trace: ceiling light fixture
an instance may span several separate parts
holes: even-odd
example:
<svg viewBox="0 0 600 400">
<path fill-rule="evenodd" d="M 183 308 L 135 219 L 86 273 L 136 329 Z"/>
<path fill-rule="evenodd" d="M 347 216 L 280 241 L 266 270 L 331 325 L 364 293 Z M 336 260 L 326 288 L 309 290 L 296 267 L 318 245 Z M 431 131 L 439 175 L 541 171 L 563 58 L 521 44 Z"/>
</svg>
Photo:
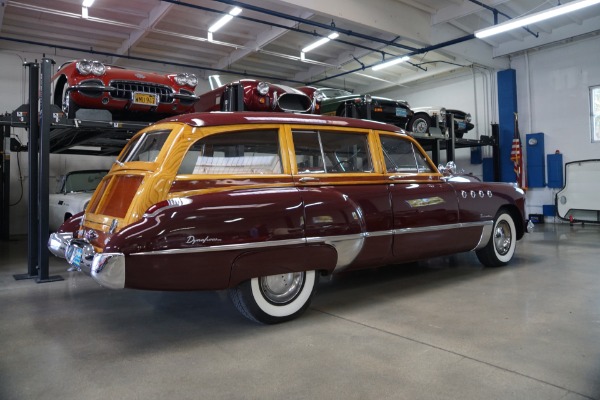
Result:
<svg viewBox="0 0 600 400">
<path fill-rule="evenodd" d="M 220 29 L 230 21 L 236 16 L 242 12 L 242 8 L 238 7 L 235 7 L 222 17 L 215 23 L 208 28 L 208 38 L 211 42 L 213 38 L 212 34 Z"/>
<path fill-rule="evenodd" d="M 532 14 L 532 15 L 516 18 L 491 27 L 479 30 L 475 32 L 475 36 L 480 39 L 532 24 L 551 18 L 585 8 L 594 5 L 599 4 L 600 0 L 576 0 L 571 2 L 560 5 L 547 10 Z"/>
<path fill-rule="evenodd" d="M 379 70 L 407 61 L 411 58 L 407 56 L 401 56 L 403 57 L 398 57 L 386 62 L 381 63 L 376 65 L 371 68 L 375 71 Z"/>
<path fill-rule="evenodd" d="M 83 0 L 82 5 L 82 7 L 88 8 L 91 7 L 95 0 Z"/>
<path fill-rule="evenodd" d="M 329 35 L 318 40 L 307 46 L 301 50 L 301 53 L 306 53 L 313 50 L 318 47 L 328 42 L 333 39 L 336 39 L 340 35 L 336 32 L 334 32 Z"/>
</svg>

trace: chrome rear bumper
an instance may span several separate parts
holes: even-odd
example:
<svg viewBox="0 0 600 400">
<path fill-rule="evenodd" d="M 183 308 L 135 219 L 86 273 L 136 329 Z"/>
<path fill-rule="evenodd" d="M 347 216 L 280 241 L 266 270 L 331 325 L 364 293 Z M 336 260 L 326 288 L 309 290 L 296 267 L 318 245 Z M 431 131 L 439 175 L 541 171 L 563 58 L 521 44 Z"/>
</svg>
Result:
<svg viewBox="0 0 600 400">
<path fill-rule="evenodd" d="M 58 257 L 65 258 L 69 264 L 77 268 L 93 278 L 96 282 L 105 287 L 113 289 L 123 289 L 125 286 L 125 256 L 121 253 L 96 253 L 92 245 L 86 239 L 73 239 L 72 233 L 54 233 L 49 236 L 48 247 L 51 253 Z"/>
</svg>

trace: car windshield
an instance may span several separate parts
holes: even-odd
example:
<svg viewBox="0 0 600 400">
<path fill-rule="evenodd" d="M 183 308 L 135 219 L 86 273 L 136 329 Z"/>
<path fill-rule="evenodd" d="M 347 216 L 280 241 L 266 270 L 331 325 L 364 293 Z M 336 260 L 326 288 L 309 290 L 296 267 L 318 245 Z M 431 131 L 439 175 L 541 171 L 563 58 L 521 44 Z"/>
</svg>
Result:
<svg viewBox="0 0 600 400">
<path fill-rule="evenodd" d="M 332 98 L 352 95 L 352 93 L 346 90 L 341 89 L 323 88 L 317 90 L 326 98 Z"/>
<path fill-rule="evenodd" d="M 65 176 L 61 183 L 59 190 L 60 193 L 65 193 L 94 191 L 102 179 L 108 172 L 108 170 L 88 170 L 84 171 L 77 171 L 71 172 Z"/>
</svg>

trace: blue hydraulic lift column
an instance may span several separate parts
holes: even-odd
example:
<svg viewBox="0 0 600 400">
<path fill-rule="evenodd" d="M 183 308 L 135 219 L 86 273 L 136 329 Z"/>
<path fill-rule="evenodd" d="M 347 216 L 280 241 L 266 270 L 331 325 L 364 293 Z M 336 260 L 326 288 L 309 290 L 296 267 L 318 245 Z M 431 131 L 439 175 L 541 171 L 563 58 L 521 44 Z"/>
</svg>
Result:
<svg viewBox="0 0 600 400">
<path fill-rule="evenodd" d="M 516 72 L 513 68 L 497 72 L 498 96 L 499 126 L 499 140 L 498 147 L 500 155 L 499 160 L 499 179 L 503 182 L 516 182 L 516 177 L 513 167 L 513 163 L 510 158 L 512 143 L 514 136 L 514 114 L 518 111 L 517 102 Z"/>
</svg>

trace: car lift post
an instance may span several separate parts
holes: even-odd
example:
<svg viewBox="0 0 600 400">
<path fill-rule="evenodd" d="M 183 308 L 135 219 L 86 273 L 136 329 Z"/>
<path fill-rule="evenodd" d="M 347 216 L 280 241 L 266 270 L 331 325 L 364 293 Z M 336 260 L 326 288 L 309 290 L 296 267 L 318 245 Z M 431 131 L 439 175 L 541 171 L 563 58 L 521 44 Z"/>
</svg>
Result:
<svg viewBox="0 0 600 400">
<path fill-rule="evenodd" d="M 1 195 L 0 202 L 0 221 L 3 221 L 0 225 L 0 240 L 9 240 L 10 232 L 10 215 L 9 211 L 10 197 L 10 134 L 11 130 L 9 125 L 2 125 L 2 134 L 0 138 L 0 156 L 1 160 L 0 171 L 0 191 Z"/>
<path fill-rule="evenodd" d="M 38 274 L 38 210 L 37 206 L 38 202 L 38 151 L 39 129 L 39 112 L 38 108 L 39 100 L 39 77 L 40 71 L 39 64 L 35 62 L 24 63 L 24 67 L 29 68 L 29 93 L 28 116 L 25 118 L 28 130 L 28 165 L 29 173 L 28 196 L 28 270 L 27 274 L 20 274 L 14 275 L 15 280 L 21 280 L 37 278 Z"/>
<path fill-rule="evenodd" d="M 54 61 L 48 58 L 43 58 L 41 64 L 41 111 L 39 143 L 39 158 L 38 201 L 37 203 L 39 212 L 38 231 L 38 262 L 39 272 L 36 282 L 39 283 L 63 280 L 60 275 L 53 276 L 49 276 L 49 251 L 47 247 L 49 228 L 49 175 L 50 131 L 53 114 L 51 108 L 51 89 L 52 65 Z"/>
<path fill-rule="evenodd" d="M 29 141 L 28 145 L 29 159 L 29 194 L 28 217 L 28 274 L 14 275 L 15 280 L 31 279 L 35 278 L 37 283 L 50 282 L 64 280 L 60 275 L 49 276 L 49 252 L 47 245 L 49 226 L 49 207 L 48 203 L 49 195 L 49 143 L 50 129 L 52 118 L 50 97 L 51 75 L 51 66 L 54 60 L 43 58 L 41 66 L 42 83 L 41 88 L 41 121 L 38 110 L 40 84 L 39 86 L 40 67 L 39 63 L 28 63 L 24 65 L 29 68 Z"/>
</svg>

